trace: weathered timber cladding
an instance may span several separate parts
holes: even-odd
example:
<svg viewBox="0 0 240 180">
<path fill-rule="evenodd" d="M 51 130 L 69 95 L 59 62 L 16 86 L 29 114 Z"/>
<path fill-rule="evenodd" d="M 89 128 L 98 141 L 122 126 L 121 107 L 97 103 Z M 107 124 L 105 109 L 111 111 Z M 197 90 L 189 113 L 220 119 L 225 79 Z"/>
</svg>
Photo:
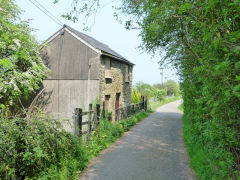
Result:
<svg viewBox="0 0 240 180">
<path fill-rule="evenodd" d="M 99 81 L 97 80 L 90 80 L 92 81 L 84 80 L 44 80 L 44 87 L 46 88 L 45 93 L 43 97 L 43 101 L 40 99 L 39 103 L 42 103 L 43 105 L 41 108 L 55 119 L 67 119 L 70 121 L 64 125 L 65 129 L 69 131 L 73 131 L 73 127 L 71 126 L 75 123 L 74 122 L 72 117 L 74 112 L 74 108 L 79 107 L 85 110 L 88 108 L 88 101 L 90 102 L 94 102 L 98 96 L 99 94 Z"/>
<path fill-rule="evenodd" d="M 60 52 L 60 45 L 62 40 L 62 36 L 59 35 L 48 44 L 46 44 L 44 48 L 42 48 L 40 52 L 44 63 L 51 71 L 50 73 L 50 77 L 48 78 L 54 79 L 58 79 L 59 70 L 59 66 L 58 62 L 61 55 Z"/>
<path fill-rule="evenodd" d="M 99 79 L 98 74 L 98 63 L 97 59 L 99 59 L 99 55 L 87 46 L 74 37 L 69 33 L 66 30 L 63 35 L 59 34 L 56 38 L 51 41 L 47 47 L 47 51 L 43 50 L 44 52 L 44 61 L 48 66 L 51 70 L 51 75 L 48 79 L 59 79 L 70 80 L 74 79 L 87 80 L 89 76 L 89 78 L 94 80 Z"/>
</svg>

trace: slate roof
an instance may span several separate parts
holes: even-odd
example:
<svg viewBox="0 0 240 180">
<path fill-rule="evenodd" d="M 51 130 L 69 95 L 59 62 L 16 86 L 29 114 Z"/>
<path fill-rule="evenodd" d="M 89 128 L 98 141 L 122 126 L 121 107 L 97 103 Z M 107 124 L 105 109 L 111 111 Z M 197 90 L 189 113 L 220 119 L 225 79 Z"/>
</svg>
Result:
<svg viewBox="0 0 240 180">
<path fill-rule="evenodd" d="M 109 46 L 89 36 L 74 29 L 66 25 L 63 26 L 65 27 L 80 38 L 82 39 L 89 44 L 95 48 L 101 51 L 114 56 L 118 57 L 118 60 L 122 61 L 129 64 L 134 65 L 134 64 L 129 61 L 118 53 L 110 48 Z"/>
</svg>

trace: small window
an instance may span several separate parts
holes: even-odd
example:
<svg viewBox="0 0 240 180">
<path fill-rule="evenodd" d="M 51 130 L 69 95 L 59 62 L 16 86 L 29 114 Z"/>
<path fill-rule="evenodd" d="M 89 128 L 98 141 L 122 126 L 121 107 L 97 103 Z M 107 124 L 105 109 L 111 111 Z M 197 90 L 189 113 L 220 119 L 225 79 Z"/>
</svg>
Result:
<svg viewBox="0 0 240 180">
<path fill-rule="evenodd" d="M 112 82 L 112 78 L 110 77 L 105 77 L 105 80 L 106 84 L 111 84 Z"/>
</svg>

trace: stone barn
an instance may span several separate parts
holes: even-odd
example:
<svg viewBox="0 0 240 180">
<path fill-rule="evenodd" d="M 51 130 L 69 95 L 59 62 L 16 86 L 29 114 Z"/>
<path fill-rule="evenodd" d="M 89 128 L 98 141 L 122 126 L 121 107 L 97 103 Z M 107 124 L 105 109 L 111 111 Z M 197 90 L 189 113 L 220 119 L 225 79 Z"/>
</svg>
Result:
<svg viewBox="0 0 240 180">
<path fill-rule="evenodd" d="M 112 115 L 114 118 L 115 108 L 123 107 L 131 104 L 132 77 L 133 63 L 132 63 L 110 48 L 106 45 L 89 36 L 86 35 L 68 26 L 64 25 L 61 29 L 54 34 L 46 41 L 46 45 L 41 49 L 41 53 L 43 60 L 47 67 L 51 70 L 49 78 L 43 81 L 44 91 L 42 96 L 41 107 L 42 109 L 56 119 L 68 119 L 70 123 L 64 127 L 70 132 L 74 132 L 74 117 L 73 119 L 74 108 L 81 108 L 85 111 L 89 109 L 89 104 L 103 103 L 105 100 L 105 106 L 108 111 L 113 113 Z"/>
</svg>

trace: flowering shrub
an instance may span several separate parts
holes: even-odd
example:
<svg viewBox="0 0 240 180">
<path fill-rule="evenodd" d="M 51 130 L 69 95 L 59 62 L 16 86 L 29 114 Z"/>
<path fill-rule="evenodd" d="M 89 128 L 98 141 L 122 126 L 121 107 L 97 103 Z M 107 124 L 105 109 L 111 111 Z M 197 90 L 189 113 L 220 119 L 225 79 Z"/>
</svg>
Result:
<svg viewBox="0 0 240 180">
<path fill-rule="evenodd" d="M 29 26 L 28 22 L 19 21 L 19 10 L 13 0 L 1 0 L 0 3 L 1 10 L 0 13 L 0 106 L 3 107 L 9 106 L 8 107 L 14 115 L 20 109 L 22 100 L 27 100 L 33 92 L 37 90 L 41 82 L 47 75 L 47 69 L 43 63 L 38 51 L 39 45 L 31 34 L 33 30 Z"/>
</svg>

